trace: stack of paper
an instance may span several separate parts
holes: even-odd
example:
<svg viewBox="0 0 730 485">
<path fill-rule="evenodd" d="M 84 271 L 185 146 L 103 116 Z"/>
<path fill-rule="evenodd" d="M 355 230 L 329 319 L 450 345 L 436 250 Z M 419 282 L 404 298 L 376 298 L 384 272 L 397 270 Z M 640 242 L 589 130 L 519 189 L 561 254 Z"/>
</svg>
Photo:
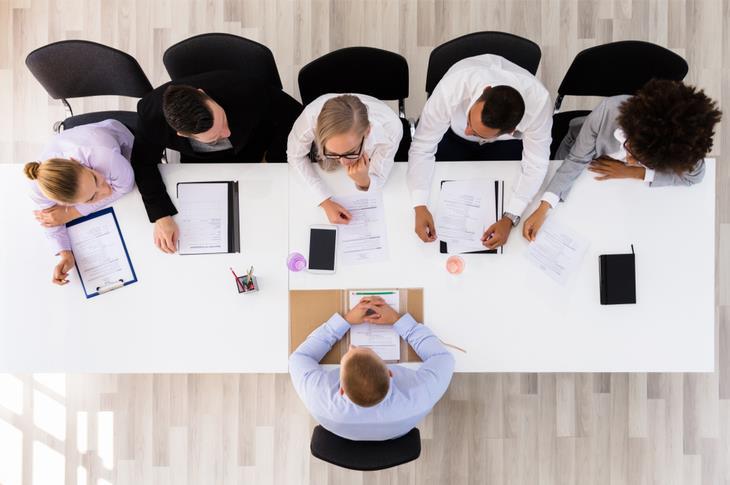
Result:
<svg viewBox="0 0 730 485">
<path fill-rule="evenodd" d="M 355 346 L 362 347 L 369 347 L 385 361 L 396 361 L 400 359 L 400 335 L 393 329 L 392 325 L 382 325 L 363 323 L 364 324 L 353 325 L 350 331 L 350 343 Z M 400 313 L 400 307 L 399 294 L 398 290 L 354 290 L 349 292 L 349 308 L 351 309 L 358 304 L 363 297 L 374 296 L 382 297 L 386 303 Z"/>
<path fill-rule="evenodd" d="M 481 240 L 486 229 L 496 221 L 496 202 L 495 185 L 494 181 L 484 180 L 470 180 L 468 181 L 446 181 L 442 184 L 436 222 L 436 229 L 439 239 L 447 243 L 449 253 L 459 253 L 486 250 Z"/>
<path fill-rule="evenodd" d="M 185 254 L 227 253 L 229 249 L 228 244 L 228 211 L 229 199 L 228 185 L 224 183 L 180 183 L 178 187 L 178 207 L 179 213 L 176 220 L 180 229 L 179 244 L 179 254 Z"/>
<path fill-rule="evenodd" d="M 589 245 L 586 239 L 550 218 L 548 218 L 541 227 L 535 240 L 528 245 L 527 257 L 546 274 L 560 284 L 565 285 L 571 275 L 579 265 Z"/>
<path fill-rule="evenodd" d="M 385 223 L 385 216 L 382 199 L 382 193 L 372 194 L 361 194 L 350 196 L 333 198 L 333 200 L 349 211 L 352 216 L 351 222 L 339 226 L 339 234 L 340 260 L 344 265 L 384 261 L 388 259 L 387 242 Z"/>
</svg>

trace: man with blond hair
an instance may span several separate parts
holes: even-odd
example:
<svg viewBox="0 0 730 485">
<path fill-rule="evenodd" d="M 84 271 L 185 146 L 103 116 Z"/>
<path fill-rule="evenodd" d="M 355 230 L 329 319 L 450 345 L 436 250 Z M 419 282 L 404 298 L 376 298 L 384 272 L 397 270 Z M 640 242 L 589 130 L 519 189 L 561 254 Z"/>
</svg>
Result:
<svg viewBox="0 0 730 485">
<path fill-rule="evenodd" d="M 310 413 L 327 430 L 346 439 L 361 441 L 381 441 L 404 436 L 424 418 L 447 390 L 454 369 L 454 358 L 428 327 L 419 324 L 408 314 L 400 315 L 379 297 L 363 299 L 343 317 L 337 313 L 314 331 L 290 356 L 289 369 L 294 387 Z M 340 368 L 325 369 L 318 363 L 339 339 L 354 325 L 364 323 L 391 325 L 412 346 L 423 362 L 417 370 L 403 366 L 387 364 L 369 348 L 352 346 L 342 358 Z"/>
</svg>

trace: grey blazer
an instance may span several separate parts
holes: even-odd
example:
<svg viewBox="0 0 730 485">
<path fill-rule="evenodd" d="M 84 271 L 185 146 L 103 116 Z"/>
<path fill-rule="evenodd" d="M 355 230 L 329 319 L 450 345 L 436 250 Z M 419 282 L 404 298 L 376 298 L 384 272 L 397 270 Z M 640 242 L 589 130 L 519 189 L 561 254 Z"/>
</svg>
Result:
<svg viewBox="0 0 730 485">
<path fill-rule="evenodd" d="M 618 151 L 622 148 L 620 142 L 615 138 L 614 133 L 619 126 L 617 120 L 620 104 L 631 96 L 621 95 L 607 98 L 598 105 L 589 115 L 571 120 L 568 133 L 562 141 L 556 153 L 555 158 L 564 161 L 549 183 L 545 193 L 555 194 L 562 201 L 566 200 L 568 194 L 574 182 L 592 160 Z M 701 181 L 704 176 L 704 160 L 700 160 L 691 171 L 678 176 L 675 172 L 664 172 L 656 171 L 651 186 L 686 185 L 692 185 Z"/>
</svg>

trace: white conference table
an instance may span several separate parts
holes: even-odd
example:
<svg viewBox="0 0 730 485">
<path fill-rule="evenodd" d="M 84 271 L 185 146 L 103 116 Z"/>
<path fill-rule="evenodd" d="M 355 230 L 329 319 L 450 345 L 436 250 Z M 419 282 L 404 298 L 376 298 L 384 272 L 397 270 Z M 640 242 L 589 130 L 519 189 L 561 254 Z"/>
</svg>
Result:
<svg viewBox="0 0 730 485">
<path fill-rule="evenodd" d="M 285 265 L 287 250 L 288 168 L 286 164 L 251 165 L 245 164 L 193 165 L 170 164 L 160 166 L 169 193 L 174 194 L 176 181 L 240 180 L 241 253 L 194 256 L 167 255 L 159 251 L 152 242 L 152 230 L 137 189 L 115 203 L 114 208 L 139 282 L 87 300 L 74 270 L 67 285 L 60 287 L 50 284 L 51 271 L 56 262 L 34 217 L 21 165 L 0 165 L 0 271 L 0 371 L 21 372 L 51 371 L 80 372 L 287 372 L 288 351 L 288 271 Z M 252 265 L 262 291 L 253 294 L 238 294 L 230 266 L 240 275 Z"/>
<path fill-rule="evenodd" d="M 390 261 L 366 266 L 341 266 L 335 275 L 289 273 L 284 263 L 290 250 L 307 251 L 308 225 L 328 222 L 297 174 L 286 165 L 165 165 L 160 167 L 170 193 L 178 181 L 240 180 L 242 253 L 229 255 L 171 256 L 159 252 L 152 243 L 152 230 L 136 190 L 113 205 L 140 282 L 87 301 L 74 273 L 71 283 L 60 289 L 49 282 L 55 259 L 30 212 L 32 208 L 20 165 L 0 165 L 0 309 L 0 372 L 286 372 L 288 352 L 288 289 L 422 287 L 425 293 L 425 322 L 445 341 L 467 349 L 467 354 L 456 353 L 458 372 L 544 371 L 712 371 L 714 361 L 715 164 L 710 160 L 705 180 L 697 186 L 648 189 L 636 181 L 595 182 L 587 173 L 578 180 L 569 200 L 551 215 L 590 239 L 591 245 L 578 271 L 564 288 L 527 262 L 521 228 L 514 229 L 503 255 L 465 255 L 466 269 L 462 275 L 450 276 L 444 269 L 446 255 L 439 254 L 437 244 L 422 244 L 413 231 L 413 214 L 405 185 L 406 163 L 397 163 L 384 190 Z M 637 255 L 637 305 L 601 306 L 598 301 L 598 254 L 628 251 L 633 242 Z M 510 186 L 520 170 L 517 162 L 437 163 L 434 188 L 441 179 L 498 178 Z M 242 271 L 253 264 L 262 291 L 239 296 L 228 267 Z M 338 194 L 355 193 L 344 172 L 323 175 Z M 432 191 L 432 208 L 439 197 Z"/>
<path fill-rule="evenodd" d="M 446 255 L 439 253 L 438 243 L 422 243 L 415 234 L 413 213 L 406 188 L 406 163 L 396 163 L 383 192 L 389 247 L 389 261 L 358 266 L 339 266 L 335 275 L 296 273 L 290 275 L 290 289 L 424 287 L 424 321 L 444 341 L 465 349 L 467 354 L 455 352 L 457 372 L 554 372 L 713 371 L 714 353 L 715 163 L 710 159 L 704 181 L 693 187 L 649 188 L 637 180 L 596 181 L 588 171 L 577 180 L 568 200 L 550 215 L 590 240 L 590 246 L 578 269 L 565 286 L 559 285 L 534 266 L 525 256 L 528 244 L 521 234 L 522 224 L 513 230 L 503 254 L 466 254 L 464 272 L 456 277 L 445 270 Z M 630 252 L 632 243 L 636 250 L 637 304 L 602 306 L 599 301 L 598 255 Z M 436 214 L 440 180 L 481 178 L 505 180 L 507 201 L 519 171 L 519 162 L 437 162 L 429 207 Z M 328 222 L 321 208 L 302 202 L 311 198 L 307 188 L 298 177 L 291 177 L 289 194 L 290 246 L 306 254 L 309 224 Z M 343 171 L 321 173 L 336 195 L 355 194 L 356 190 Z M 552 162 L 550 176 L 561 163 Z M 527 217 L 536 206 L 536 202 L 524 213 Z"/>
</svg>

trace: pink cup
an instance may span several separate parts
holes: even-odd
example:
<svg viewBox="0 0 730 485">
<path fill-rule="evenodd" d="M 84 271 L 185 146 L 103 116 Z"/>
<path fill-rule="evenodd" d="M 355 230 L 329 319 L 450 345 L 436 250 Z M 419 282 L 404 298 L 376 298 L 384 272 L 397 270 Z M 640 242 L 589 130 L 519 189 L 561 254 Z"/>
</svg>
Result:
<svg viewBox="0 0 730 485">
<path fill-rule="evenodd" d="M 459 256 L 454 255 L 449 257 L 446 262 L 446 270 L 450 273 L 456 275 L 460 274 L 464 271 L 465 264 L 464 260 Z"/>
<path fill-rule="evenodd" d="M 287 262 L 287 266 L 290 271 L 297 272 L 304 270 L 307 266 L 306 258 L 301 254 L 297 252 L 292 252 L 289 256 Z"/>
</svg>

